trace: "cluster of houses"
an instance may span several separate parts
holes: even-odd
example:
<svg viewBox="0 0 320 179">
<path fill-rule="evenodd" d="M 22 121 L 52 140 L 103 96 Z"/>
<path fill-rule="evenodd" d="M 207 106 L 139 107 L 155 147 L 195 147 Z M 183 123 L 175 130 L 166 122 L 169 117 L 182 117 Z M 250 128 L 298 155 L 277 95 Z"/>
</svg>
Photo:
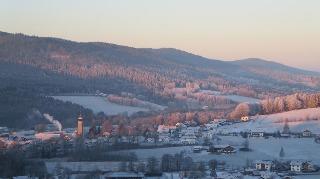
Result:
<svg viewBox="0 0 320 179">
<path fill-rule="evenodd" d="M 157 142 L 161 143 L 170 144 L 194 145 L 198 144 L 202 144 L 206 142 L 206 140 L 213 140 L 217 132 L 216 131 L 217 127 L 225 125 L 228 125 L 232 122 L 230 122 L 225 119 L 217 119 L 201 126 L 196 126 L 191 124 L 187 122 L 183 123 L 178 123 L 174 126 L 159 125 L 157 130 L 158 140 Z"/>
<path fill-rule="evenodd" d="M 280 176 L 290 178 L 292 178 L 288 176 L 299 175 L 304 175 L 318 173 L 320 168 L 316 165 L 311 162 L 312 161 L 302 160 L 281 161 L 261 160 L 256 160 L 254 163 L 255 168 L 253 169 L 245 169 L 245 174 L 248 175 L 257 176 L 261 176 L 261 178 L 267 178 L 265 179 L 271 178 L 275 176 Z"/>
</svg>

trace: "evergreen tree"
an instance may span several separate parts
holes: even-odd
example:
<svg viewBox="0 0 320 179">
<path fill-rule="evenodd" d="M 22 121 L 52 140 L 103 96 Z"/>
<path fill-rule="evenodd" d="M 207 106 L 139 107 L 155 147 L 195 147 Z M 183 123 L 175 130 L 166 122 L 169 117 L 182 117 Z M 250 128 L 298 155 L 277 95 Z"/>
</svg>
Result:
<svg viewBox="0 0 320 179">
<path fill-rule="evenodd" d="M 283 147 L 282 146 L 279 154 L 279 157 L 282 158 L 286 155 L 285 154 Z"/>
</svg>

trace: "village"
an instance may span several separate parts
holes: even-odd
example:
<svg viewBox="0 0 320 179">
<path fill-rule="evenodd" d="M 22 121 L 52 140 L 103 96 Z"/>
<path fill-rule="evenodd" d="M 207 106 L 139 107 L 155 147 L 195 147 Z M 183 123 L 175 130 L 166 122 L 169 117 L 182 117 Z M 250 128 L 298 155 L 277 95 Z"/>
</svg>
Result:
<svg viewBox="0 0 320 179">
<path fill-rule="evenodd" d="M 77 147 L 80 139 L 85 148 L 95 150 L 99 146 L 103 145 L 110 153 L 117 153 L 128 150 L 150 150 L 176 148 L 184 148 L 183 152 L 186 157 L 194 155 L 193 158 L 195 164 L 199 165 L 203 161 L 198 161 L 196 155 L 207 155 L 215 159 L 204 162 L 203 177 L 225 178 L 258 177 L 266 179 L 277 178 L 293 178 L 301 176 L 319 176 L 319 161 L 315 161 L 304 159 L 297 159 L 291 160 L 285 159 L 285 150 L 281 148 L 278 158 L 274 158 L 259 160 L 246 160 L 244 165 L 240 167 L 228 167 L 228 163 L 219 160 L 220 156 L 231 159 L 238 153 L 241 155 L 254 152 L 251 146 L 251 141 L 258 139 L 265 140 L 265 144 L 268 140 L 279 139 L 291 139 L 303 141 L 307 140 L 311 141 L 320 146 L 320 139 L 319 134 L 316 134 L 307 129 L 299 132 L 291 132 L 288 124 L 284 123 L 282 131 L 276 131 L 272 133 L 258 130 L 235 132 L 221 131 L 220 128 L 250 121 L 251 117 L 245 116 L 238 120 L 217 119 L 203 125 L 196 125 L 196 123 L 190 122 L 178 123 L 174 126 L 158 125 L 156 131 L 146 131 L 141 135 L 131 135 L 123 136 L 119 135 L 119 125 L 112 125 L 111 133 L 105 133 L 101 134 L 100 130 L 101 126 L 84 127 L 84 122 L 81 114 L 77 120 L 76 128 L 59 129 L 53 124 L 49 124 L 44 132 L 26 131 L 19 131 L 15 132 L 5 127 L 0 127 L 0 141 L 1 153 L 13 148 L 17 148 L 31 158 L 56 158 L 58 162 L 46 162 L 47 172 L 53 175 L 58 175 L 56 168 L 59 167 L 63 170 L 71 171 L 72 176 L 90 174 L 99 168 L 99 174 L 106 178 L 143 178 L 148 177 L 144 170 L 138 171 L 139 160 L 147 166 L 148 159 L 140 159 L 139 155 L 136 156 L 137 160 L 130 164 L 131 170 L 127 169 L 130 162 L 123 167 L 125 162 L 115 162 L 109 161 L 98 162 L 94 161 L 72 162 L 61 160 L 71 154 Z M 164 178 L 188 178 L 191 174 L 187 174 L 177 170 L 173 172 L 164 172 L 160 173 L 164 155 L 157 160 L 162 160 L 158 167 L 160 171 L 156 174 Z M 242 142 L 234 143 L 224 139 L 229 137 Z M 210 167 L 212 160 L 216 163 L 214 168 Z M 88 165 L 94 165 L 88 168 L 84 166 Z M 75 163 L 79 167 L 72 167 Z M 178 149 L 176 153 L 180 153 Z"/>
</svg>

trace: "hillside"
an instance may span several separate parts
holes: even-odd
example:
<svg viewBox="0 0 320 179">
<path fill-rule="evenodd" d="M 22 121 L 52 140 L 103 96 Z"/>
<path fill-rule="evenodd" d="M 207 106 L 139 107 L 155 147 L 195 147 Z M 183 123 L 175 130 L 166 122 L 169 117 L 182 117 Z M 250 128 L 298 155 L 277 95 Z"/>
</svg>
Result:
<svg viewBox="0 0 320 179">
<path fill-rule="evenodd" d="M 108 94 L 120 95 L 124 92 L 142 100 L 165 106 L 178 110 L 199 109 L 204 106 L 208 106 L 212 109 L 221 107 L 230 108 L 235 104 L 224 96 L 237 95 L 251 97 L 259 99 L 291 94 L 297 92 L 319 91 L 320 87 L 320 74 L 296 69 L 271 62 L 255 60 L 232 62 L 228 62 L 206 58 L 173 48 L 152 49 L 148 48 L 136 48 L 100 42 L 76 42 L 57 38 L 29 36 L 22 34 L 15 34 L 0 32 L 0 88 L 4 92 L 0 100 L 5 101 L 11 89 L 18 89 L 15 93 L 20 96 L 21 91 L 29 96 L 22 96 L 15 101 L 3 102 L 2 109 L 11 109 L 13 105 L 21 104 L 18 112 L 14 110 L 0 114 L 0 125 L 14 126 L 36 107 L 42 113 L 49 109 L 48 113 L 59 114 L 59 112 L 50 108 L 52 100 L 44 97 L 64 93 L 91 93 L 102 92 Z M 58 116 L 63 119 L 62 123 L 72 125 L 75 119 L 71 114 Z M 80 106 L 59 102 L 60 106 L 66 106 L 71 109 L 74 116 Z M 186 86 L 195 86 L 192 95 Z M 33 105 L 24 105 L 28 101 L 34 101 Z M 198 91 L 210 91 L 209 95 Z M 8 120 L 15 116 L 15 120 Z M 213 94 L 222 94 L 219 97 Z"/>
<path fill-rule="evenodd" d="M 320 108 L 311 108 L 307 109 L 303 109 L 268 115 L 253 116 L 251 121 L 244 123 L 239 123 L 232 125 L 223 127 L 218 129 L 219 131 L 224 132 L 234 132 L 249 131 L 247 132 L 254 131 L 260 131 L 271 132 L 282 131 L 285 122 L 287 119 L 291 132 L 301 132 L 308 129 L 314 133 L 320 134 Z"/>
<path fill-rule="evenodd" d="M 292 84 L 302 84 L 310 87 L 314 87 L 319 86 L 319 79 L 320 73 L 318 72 L 309 71 L 296 68 L 287 66 L 279 63 L 274 62 L 261 59 L 251 58 L 250 59 L 246 59 L 230 62 L 233 64 L 239 65 L 243 68 L 251 72 L 262 75 L 269 75 L 272 79 L 276 80 L 285 81 Z"/>
<path fill-rule="evenodd" d="M 97 80 L 97 84 L 106 84 L 104 85 L 90 85 L 84 90 L 88 91 L 101 90 L 108 92 L 119 92 L 119 89 L 111 89 L 115 81 L 119 84 L 118 88 L 136 93 L 142 90 L 141 95 L 150 92 L 149 96 L 163 96 L 162 91 L 166 84 L 171 82 L 175 82 L 177 86 L 183 86 L 188 82 L 197 82 L 201 87 L 224 92 L 239 94 L 240 88 L 251 90 L 256 94 L 263 95 L 267 90 L 275 94 L 290 93 L 294 91 L 305 90 L 314 90 L 319 89 L 319 76 L 305 74 L 303 75 L 287 67 L 284 77 L 278 78 L 278 73 L 268 74 L 269 68 L 262 71 L 260 66 L 250 66 L 210 59 L 175 49 L 157 49 L 135 48 L 99 42 L 83 43 L 54 38 L 28 36 L 21 34 L 13 34 L 0 32 L 0 66 L 11 64 L 12 65 L 21 65 L 25 67 L 43 70 L 48 77 L 59 75 L 61 79 L 70 78 L 77 78 L 83 80 L 92 79 Z M 5 75 L 9 78 L 15 78 L 15 71 L 7 71 Z M 24 73 L 30 76 L 34 75 L 33 69 Z M 40 79 L 36 82 L 42 83 L 44 79 Z M 303 82 L 306 78 L 310 78 L 307 82 Z M 60 84 L 64 86 L 63 79 Z M 290 78 L 285 74 L 290 73 Z M 59 84 L 59 79 L 54 82 Z M 130 84 L 129 88 L 126 84 Z"/>
</svg>

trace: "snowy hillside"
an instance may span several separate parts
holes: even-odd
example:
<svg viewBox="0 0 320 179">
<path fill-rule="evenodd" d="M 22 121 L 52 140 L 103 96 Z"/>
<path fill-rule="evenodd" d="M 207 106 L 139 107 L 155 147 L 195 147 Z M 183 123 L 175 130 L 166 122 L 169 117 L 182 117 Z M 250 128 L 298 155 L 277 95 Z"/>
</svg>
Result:
<svg viewBox="0 0 320 179">
<path fill-rule="evenodd" d="M 230 132 L 253 131 L 275 132 L 275 131 L 279 130 L 281 131 L 284 125 L 284 122 L 287 118 L 291 131 L 296 132 L 300 132 L 307 129 L 313 132 L 313 133 L 320 134 L 320 108 L 311 108 L 309 109 L 304 109 L 281 113 L 269 115 L 254 116 L 251 121 L 243 123 L 239 123 L 227 126 L 223 126 L 218 128 L 218 132 L 223 132 L 221 133 Z"/>
</svg>

